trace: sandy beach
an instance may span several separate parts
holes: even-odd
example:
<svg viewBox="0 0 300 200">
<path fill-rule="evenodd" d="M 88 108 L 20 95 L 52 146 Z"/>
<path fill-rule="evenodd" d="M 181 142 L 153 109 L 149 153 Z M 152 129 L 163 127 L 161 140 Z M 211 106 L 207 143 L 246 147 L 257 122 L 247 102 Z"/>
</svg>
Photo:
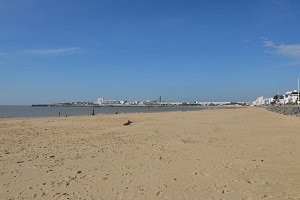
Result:
<svg viewBox="0 0 300 200">
<path fill-rule="evenodd" d="M 260 108 L 247 107 L 247 108 L 198 111 L 142 114 L 124 114 L 120 115 L 25 119 L 1 119 L 0 124 L 0 199 L 7 199 L 219 199 L 300 199 L 300 118 L 273 113 Z M 128 119 L 134 122 L 128 126 L 122 126 Z"/>
</svg>

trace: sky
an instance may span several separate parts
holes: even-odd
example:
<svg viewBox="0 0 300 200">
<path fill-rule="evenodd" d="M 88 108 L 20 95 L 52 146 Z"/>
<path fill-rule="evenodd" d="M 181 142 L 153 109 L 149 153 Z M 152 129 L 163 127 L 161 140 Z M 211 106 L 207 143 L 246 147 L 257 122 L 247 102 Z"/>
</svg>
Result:
<svg viewBox="0 0 300 200">
<path fill-rule="evenodd" d="M 297 79 L 300 73 L 300 0 L 234 0 L 230 1 L 216 0 L 207 1 L 193 0 L 65 0 L 0 0 L 0 105 L 28 105 L 33 104 L 78 101 L 94 101 L 98 98 L 126 100 L 143 99 L 155 100 L 162 95 L 162 100 L 175 101 L 251 101 L 260 96 L 270 97 L 279 92 L 281 93 L 297 89 Z"/>
</svg>

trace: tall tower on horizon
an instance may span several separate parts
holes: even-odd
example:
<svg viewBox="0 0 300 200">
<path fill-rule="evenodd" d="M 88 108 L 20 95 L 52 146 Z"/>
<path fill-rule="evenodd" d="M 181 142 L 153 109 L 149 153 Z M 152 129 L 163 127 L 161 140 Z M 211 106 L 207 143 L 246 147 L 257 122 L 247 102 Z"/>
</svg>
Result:
<svg viewBox="0 0 300 200">
<path fill-rule="evenodd" d="M 298 101 L 297 102 L 299 107 L 300 102 L 299 95 L 299 75 L 298 77 Z"/>
</svg>

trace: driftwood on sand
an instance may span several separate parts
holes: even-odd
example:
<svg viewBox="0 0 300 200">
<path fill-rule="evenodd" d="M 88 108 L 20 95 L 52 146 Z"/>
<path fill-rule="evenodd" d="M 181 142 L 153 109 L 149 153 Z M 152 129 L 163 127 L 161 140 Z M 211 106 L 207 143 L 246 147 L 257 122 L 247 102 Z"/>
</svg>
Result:
<svg viewBox="0 0 300 200">
<path fill-rule="evenodd" d="M 128 120 L 127 122 L 122 125 L 127 126 L 131 124 L 132 123 L 134 123 L 132 121 Z"/>
</svg>

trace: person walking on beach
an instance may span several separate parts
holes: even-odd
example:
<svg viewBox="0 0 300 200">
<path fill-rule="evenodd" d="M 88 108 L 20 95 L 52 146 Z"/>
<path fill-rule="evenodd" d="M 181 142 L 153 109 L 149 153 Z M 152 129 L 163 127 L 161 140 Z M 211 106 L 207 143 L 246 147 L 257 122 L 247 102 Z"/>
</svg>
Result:
<svg viewBox="0 0 300 200">
<path fill-rule="evenodd" d="M 60 118 L 61 114 L 59 111 L 59 116 Z"/>
<path fill-rule="evenodd" d="M 93 117 L 95 115 L 94 108 L 92 113 Z"/>
</svg>

